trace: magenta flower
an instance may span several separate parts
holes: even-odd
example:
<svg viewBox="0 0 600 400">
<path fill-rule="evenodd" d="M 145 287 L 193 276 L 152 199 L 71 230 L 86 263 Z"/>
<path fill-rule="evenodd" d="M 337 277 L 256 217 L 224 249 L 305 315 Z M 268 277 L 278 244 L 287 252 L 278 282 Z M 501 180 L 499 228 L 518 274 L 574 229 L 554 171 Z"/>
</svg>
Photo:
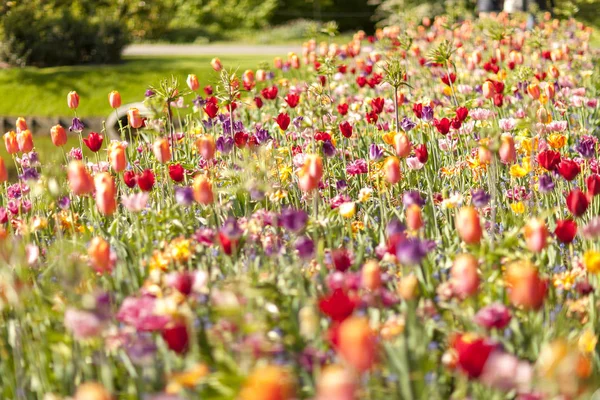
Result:
<svg viewBox="0 0 600 400">
<path fill-rule="evenodd" d="M 493 329 L 491 328 L 501 329 L 505 328 L 511 320 L 512 316 L 509 309 L 505 306 L 499 303 L 494 303 L 483 308 L 478 311 L 473 320 L 479 325 L 487 329 Z"/>
<path fill-rule="evenodd" d="M 346 171 L 348 175 L 353 175 L 364 174 L 368 172 L 368 168 L 367 163 L 364 159 L 358 159 L 348 164 L 346 168 Z"/>
</svg>

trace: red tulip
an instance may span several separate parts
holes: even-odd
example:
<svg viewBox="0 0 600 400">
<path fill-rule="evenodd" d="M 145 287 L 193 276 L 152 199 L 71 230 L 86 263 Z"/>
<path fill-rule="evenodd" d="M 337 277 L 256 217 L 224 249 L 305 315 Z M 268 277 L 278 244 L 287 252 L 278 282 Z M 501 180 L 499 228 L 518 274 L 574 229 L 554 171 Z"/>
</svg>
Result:
<svg viewBox="0 0 600 400">
<path fill-rule="evenodd" d="M 567 180 L 567 181 L 571 181 L 576 178 L 580 171 L 580 167 L 575 161 L 568 159 L 562 159 L 558 165 L 557 169 L 561 176 Z"/>
<path fill-rule="evenodd" d="M 280 113 L 275 120 L 276 122 L 279 126 L 281 130 L 286 131 L 289 126 L 290 122 L 290 118 L 288 114 L 284 113 Z"/>
<path fill-rule="evenodd" d="M 377 114 L 379 114 L 383 112 L 384 103 L 384 99 L 379 97 L 371 100 L 371 104 L 370 102 L 373 111 Z"/>
<path fill-rule="evenodd" d="M 155 178 L 154 174 L 150 169 L 146 169 L 141 174 L 137 176 L 137 183 L 141 190 L 146 192 L 151 191 L 153 187 L 155 182 Z"/>
<path fill-rule="evenodd" d="M 548 234 L 548 230 L 544 221 L 540 219 L 534 218 L 527 222 L 524 228 L 524 234 L 526 243 L 529 250 L 535 253 L 541 252 L 546 246 Z"/>
<path fill-rule="evenodd" d="M 168 167 L 169 175 L 172 180 L 176 182 L 182 182 L 184 179 L 185 170 L 181 164 L 173 164 Z"/>
<path fill-rule="evenodd" d="M 339 340 L 338 346 L 338 350 L 343 359 L 355 369 L 359 372 L 364 372 L 370 369 L 376 361 L 377 345 L 376 339 L 366 318 L 353 317 L 346 320 L 340 325 L 338 336 Z"/>
<path fill-rule="evenodd" d="M 181 321 L 177 321 L 168 325 L 162 332 L 162 336 L 168 347 L 168 348 L 178 354 L 182 354 L 186 353 L 188 349 L 189 339 L 189 334 L 185 322 Z"/>
<path fill-rule="evenodd" d="M 492 352 L 498 349 L 498 345 L 485 338 L 480 338 L 470 334 L 464 334 L 456 336 L 452 341 L 452 348 L 456 351 L 458 358 L 458 365 L 463 372 L 467 374 L 471 378 L 476 378 L 480 376 L 489 357 Z"/>
<path fill-rule="evenodd" d="M 465 107 L 458 107 L 456 110 L 456 119 L 462 122 L 467 118 L 468 114 L 468 109 Z"/>
<path fill-rule="evenodd" d="M 136 187 L 135 186 L 137 182 L 137 178 L 134 171 L 133 170 L 129 170 L 124 172 L 123 176 L 123 180 L 126 186 L 130 188 Z"/>
<path fill-rule="evenodd" d="M 286 103 L 292 108 L 294 108 L 298 105 L 300 98 L 301 97 L 297 94 L 288 93 L 286 97 L 285 98 Z"/>
<path fill-rule="evenodd" d="M 591 196 L 595 196 L 600 194 L 600 175 L 596 174 L 592 174 L 586 178 L 586 184 L 588 192 Z"/>
<path fill-rule="evenodd" d="M 261 109 L 263 105 L 263 103 L 262 99 L 258 96 L 257 95 L 254 99 L 256 106 L 259 109 Z"/>
<path fill-rule="evenodd" d="M 242 148 L 246 146 L 249 137 L 248 134 L 242 131 L 241 131 L 234 133 L 234 141 L 235 145 L 239 148 Z"/>
<path fill-rule="evenodd" d="M 420 144 L 415 147 L 415 155 L 419 161 L 423 164 L 427 163 L 428 157 L 428 151 L 426 145 L 427 144 Z"/>
<path fill-rule="evenodd" d="M 210 119 L 215 118 L 218 113 L 219 108 L 216 102 L 209 102 L 211 101 L 207 102 L 203 109 L 205 113 L 209 116 Z"/>
<path fill-rule="evenodd" d="M 561 156 L 559 152 L 551 150 L 546 150 L 541 152 L 537 156 L 537 161 L 542 167 L 548 171 L 554 171 L 558 166 L 561 160 Z"/>
<path fill-rule="evenodd" d="M 335 322 L 342 322 L 352 314 L 356 306 L 356 301 L 352 298 L 342 289 L 335 289 L 331 294 L 326 297 L 322 297 L 319 301 L 319 308 L 321 312 L 331 318 Z"/>
<path fill-rule="evenodd" d="M 498 93 L 497 93 L 493 95 L 493 102 L 496 107 L 502 107 L 503 105 L 503 100 L 504 98 L 502 94 Z"/>
<path fill-rule="evenodd" d="M 422 114 L 423 106 L 421 103 L 416 103 L 414 104 L 413 105 L 413 112 L 417 118 L 421 119 L 422 118 Z"/>
<path fill-rule="evenodd" d="M 559 220 L 556 227 L 554 232 L 560 242 L 565 243 L 571 243 L 574 239 L 577 232 L 577 223 L 573 220 Z"/>
<path fill-rule="evenodd" d="M 450 82 L 453 83 L 456 81 L 456 75 L 455 73 L 452 73 L 448 74 L 443 74 L 445 75 L 441 77 L 441 80 L 445 85 L 450 86 Z"/>
<path fill-rule="evenodd" d="M 335 268 L 337 271 L 344 272 L 348 270 L 352 266 L 352 261 L 349 254 L 347 250 L 343 249 L 334 249 L 331 253 L 332 260 Z"/>
<path fill-rule="evenodd" d="M 103 141 L 103 136 L 95 132 L 90 132 L 87 138 L 84 138 L 83 141 L 89 149 L 93 152 L 98 152 L 100 149 L 102 145 Z"/>
<path fill-rule="evenodd" d="M 445 135 L 449 132 L 450 128 L 450 121 L 449 119 L 444 117 L 440 120 L 436 119 L 434 119 L 434 125 L 440 134 Z"/>
<path fill-rule="evenodd" d="M 340 132 L 341 132 L 344 137 L 349 138 L 351 137 L 353 132 L 353 128 L 351 124 L 349 122 L 345 121 L 340 124 L 339 125 Z"/>
<path fill-rule="evenodd" d="M 342 115 L 346 115 L 348 112 L 349 107 L 347 103 L 343 103 L 345 104 L 339 104 L 337 107 L 338 112 Z"/>
<path fill-rule="evenodd" d="M 574 216 L 578 217 L 584 214 L 588 207 L 589 203 L 587 197 L 580 189 L 576 188 L 571 190 L 567 196 L 566 200 L 567 208 Z"/>
</svg>

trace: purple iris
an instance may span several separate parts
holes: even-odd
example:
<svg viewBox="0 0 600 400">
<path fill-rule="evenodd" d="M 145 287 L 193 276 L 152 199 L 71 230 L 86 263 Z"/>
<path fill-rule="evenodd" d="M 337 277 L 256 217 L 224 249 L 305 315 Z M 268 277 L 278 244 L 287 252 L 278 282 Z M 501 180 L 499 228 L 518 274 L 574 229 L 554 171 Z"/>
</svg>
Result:
<svg viewBox="0 0 600 400">
<path fill-rule="evenodd" d="M 490 195 L 480 188 L 479 190 L 472 190 L 471 193 L 472 198 L 472 202 L 475 207 L 482 208 L 488 205 L 490 200 Z"/>
<path fill-rule="evenodd" d="M 266 142 L 272 139 L 272 138 L 267 130 L 261 127 L 257 126 L 256 127 L 255 136 L 258 143 L 261 144 Z"/>
<path fill-rule="evenodd" d="M 298 232 L 302 230 L 306 225 L 308 220 L 308 216 L 306 212 L 302 210 L 298 210 L 291 208 L 284 208 L 279 217 L 282 226 L 285 228 L 294 232 Z"/>
<path fill-rule="evenodd" d="M 26 181 L 31 180 L 35 181 L 39 179 L 39 172 L 34 168 L 24 168 L 23 172 L 19 177 L 21 180 Z"/>
<path fill-rule="evenodd" d="M 222 233 L 228 238 L 233 240 L 237 239 L 242 235 L 242 231 L 236 219 L 230 216 L 224 223 L 221 229 L 221 233 Z"/>
<path fill-rule="evenodd" d="M 224 137 L 222 136 L 217 139 L 216 143 L 216 147 L 218 151 L 225 154 L 230 152 L 232 150 L 234 143 L 234 139 L 231 137 Z"/>
<path fill-rule="evenodd" d="M 405 116 L 401 122 L 400 125 L 403 131 L 408 132 L 413 129 L 416 125 L 416 123 L 415 123 Z"/>
<path fill-rule="evenodd" d="M 339 191 L 344 191 L 348 186 L 346 181 L 342 179 L 343 180 L 338 180 L 336 183 L 336 189 Z"/>
<path fill-rule="evenodd" d="M 581 154 L 581 156 L 588 159 L 591 158 L 595 155 L 595 143 L 593 138 L 589 136 L 584 136 L 576 146 L 576 150 Z"/>
<path fill-rule="evenodd" d="M 427 121 L 431 121 L 433 118 L 433 108 L 429 106 L 424 106 L 422 110 L 422 120 Z"/>
<path fill-rule="evenodd" d="M 68 196 L 65 196 L 58 201 L 58 206 L 62 209 L 68 209 L 70 205 L 70 200 Z"/>
<path fill-rule="evenodd" d="M 193 101 L 193 104 L 197 107 L 203 107 L 206 103 L 206 101 L 202 96 L 198 95 Z"/>
<path fill-rule="evenodd" d="M 538 182 L 540 191 L 544 193 L 551 192 L 554 188 L 555 185 L 553 180 L 551 176 L 547 174 L 541 175 Z"/>
<path fill-rule="evenodd" d="M 330 142 L 332 141 L 324 141 L 322 145 L 322 150 L 324 155 L 329 158 L 334 156 L 336 152 L 335 146 Z"/>
<path fill-rule="evenodd" d="M 184 206 L 188 206 L 192 204 L 194 200 L 193 191 L 191 187 L 175 187 L 174 189 L 175 195 L 175 199 L 178 204 Z"/>
<path fill-rule="evenodd" d="M 422 260 L 435 245 L 433 242 L 419 239 L 417 238 L 409 238 L 400 242 L 396 247 L 396 256 L 401 263 L 407 265 L 415 265 L 420 264 Z"/>
<path fill-rule="evenodd" d="M 383 158 L 384 153 L 382 149 L 376 144 L 371 144 L 369 148 L 369 155 L 370 159 L 374 161 L 378 161 L 382 158 Z"/>
<path fill-rule="evenodd" d="M 394 218 L 395 219 L 390 220 L 386 228 L 386 233 L 388 237 L 397 234 L 403 233 L 406 229 L 406 228 L 398 219 Z"/>
<path fill-rule="evenodd" d="M 145 97 L 151 97 L 155 95 L 155 92 L 151 89 L 147 89 L 145 93 Z"/>
<path fill-rule="evenodd" d="M 84 125 L 80 119 L 78 118 L 73 118 L 72 120 L 72 124 L 69 129 L 71 131 L 83 131 L 84 127 Z"/>
<path fill-rule="evenodd" d="M 415 190 L 409 190 L 411 191 L 406 191 L 403 195 L 403 203 L 405 207 L 408 207 L 414 204 L 415 204 L 421 207 L 425 204 L 425 201 L 422 196 L 421 193 Z"/>
<path fill-rule="evenodd" d="M 301 236 L 303 237 L 298 238 L 295 243 L 295 247 L 299 254 L 300 258 L 306 259 L 313 258 L 315 248 L 314 243 L 312 239 L 306 236 Z"/>
</svg>

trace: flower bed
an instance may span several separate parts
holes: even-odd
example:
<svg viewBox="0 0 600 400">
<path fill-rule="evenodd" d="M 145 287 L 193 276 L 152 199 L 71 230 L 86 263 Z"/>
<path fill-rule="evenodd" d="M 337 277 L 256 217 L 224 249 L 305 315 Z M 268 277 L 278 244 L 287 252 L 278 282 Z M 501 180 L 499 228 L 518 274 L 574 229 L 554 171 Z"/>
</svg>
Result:
<svg viewBox="0 0 600 400">
<path fill-rule="evenodd" d="M 589 398 L 600 381 L 597 346 L 600 257 L 600 166 L 598 162 L 598 67 L 588 45 L 590 30 L 573 21 L 544 20 L 532 31 L 524 31 L 525 22 L 501 16 L 456 24 L 444 17 L 414 25 L 384 28 L 371 38 L 359 31 L 348 45 L 307 42 L 302 53 L 241 73 L 213 59 L 214 82 L 201 82 L 192 73 L 184 84 L 170 78 L 147 90 L 145 103 L 152 116 L 131 108 L 118 140 L 109 141 L 103 132 L 91 132 L 76 116 L 81 98 L 73 91 L 66 98 L 74 117 L 70 127 L 53 126 L 50 136 L 64 162 L 40 166 L 32 136 L 23 118 L 3 138 L 12 159 L 0 160 L 0 181 L 4 182 L 0 219 L 0 391 L 3 398 L 156 399 L 383 399 L 512 398 L 523 399 Z M 65 149 L 68 129 L 80 136 L 78 148 Z M 7 183 L 6 164 L 14 162 L 19 178 Z M 121 95 L 113 90 L 107 100 L 114 110 L 121 106 Z"/>
</svg>

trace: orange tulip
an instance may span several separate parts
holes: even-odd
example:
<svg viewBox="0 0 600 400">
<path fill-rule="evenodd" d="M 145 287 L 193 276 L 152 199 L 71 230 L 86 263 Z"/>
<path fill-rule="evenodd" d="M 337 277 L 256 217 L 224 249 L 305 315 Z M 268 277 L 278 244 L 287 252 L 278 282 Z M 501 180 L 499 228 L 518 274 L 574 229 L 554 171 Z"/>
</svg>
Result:
<svg viewBox="0 0 600 400">
<path fill-rule="evenodd" d="M 208 135 L 204 135 L 197 139 L 195 143 L 196 147 L 200 154 L 203 158 L 209 161 L 213 159 L 216 149 L 215 141 L 213 137 Z"/>
<path fill-rule="evenodd" d="M 357 389 L 356 378 L 346 369 L 338 365 L 331 365 L 324 368 L 321 373 L 317 387 L 317 395 L 316 400 L 353 400 L 356 398 L 355 393 Z"/>
<path fill-rule="evenodd" d="M 18 133 L 17 134 L 17 141 L 19 149 L 19 151 L 24 152 L 22 153 L 27 153 L 33 150 L 34 145 L 32 136 L 31 131 L 27 130 L 25 130 Z"/>
<path fill-rule="evenodd" d="M 127 111 L 128 121 L 129 124 L 132 128 L 137 129 L 143 126 L 143 120 L 138 109 L 136 108 L 131 108 Z"/>
<path fill-rule="evenodd" d="M 77 160 L 75 160 L 70 162 L 67 173 L 68 177 L 69 185 L 72 192 L 77 195 L 82 195 L 90 193 L 94 190 L 94 181 L 82 162 Z"/>
<path fill-rule="evenodd" d="M 28 127 L 27 123 L 25 119 L 21 117 L 18 117 L 16 121 L 16 126 L 17 132 L 20 132 L 28 129 Z"/>
<path fill-rule="evenodd" d="M 51 138 L 52 142 L 56 147 L 60 147 L 65 145 L 67 141 L 67 135 L 65 130 L 60 124 L 53 126 L 51 129 Z"/>
<path fill-rule="evenodd" d="M 110 400 L 113 398 L 108 391 L 101 384 L 93 382 L 83 383 L 84 384 L 79 385 L 74 396 L 74 400 Z"/>
<path fill-rule="evenodd" d="M 301 68 L 300 67 L 300 61 L 299 57 L 295 54 L 293 54 L 290 59 L 290 61 L 292 68 L 297 69 Z"/>
<path fill-rule="evenodd" d="M 499 156 L 502 162 L 508 164 L 515 162 L 516 158 L 516 152 L 514 140 L 512 136 L 508 133 L 504 133 L 501 137 L 501 142 L 499 150 Z"/>
<path fill-rule="evenodd" d="M 110 246 L 107 241 L 100 237 L 95 237 L 90 241 L 87 252 L 89 261 L 91 265 L 98 273 L 103 273 L 112 271 L 112 263 L 110 257 Z"/>
<path fill-rule="evenodd" d="M 480 163 L 483 164 L 488 164 L 491 162 L 492 158 L 492 154 L 490 150 L 486 147 L 481 145 L 478 149 L 478 158 Z"/>
<path fill-rule="evenodd" d="M 194 198 L 196 202 L 204 205 L 208 205 L 213 203 L 214 199 L 212 184 L 211 180 L 204 175 L 200 174 L 195 177 L 192 185 Z"/>
<path fill-rule="evenodd" d="M 401 132 L 394 135 L 393 141 L 394 139 L 394 148 L 398 157 L 404 158 L 409 156 L 411 151 L 411 145 L 409 137 L 405 133 Z"/>
<path fill-rule="evenodd" d="M 78 108 L 79 102 L 79 96 L 76 91 L 72 91 L 68 93 L 67 98 L 67 103 L 69 108 L 74 110 Z"/>
<path fill-rule="evenodd" d="M 168 139 L 162 138 L 155 141 L 153 145 L 153 152 L 157 160 L 161 163 L 168 163 L 171 159 L 170 145 Z"/>
<path fill-rule="evenodd" d="M 557 79 L 560 75 L 560 73 L 558 69 L 555 65 L 551 65 L 553 66 L 550 66 L 548 71 L 551 76 L 555 79 Z"/>
<path fill-rule="evenodd" d="M 16 134 L 14 131 L 10 131 L 6 133 L 3 136 L 6 149 L 8 154 L 14 154 L 18 152 L 19 150 L 19 146 L 17 140 Z"/>
<path fill-rule="evenodd" d="M 482 230 L 478 213 L 476 209 L 470 206 L 467 206 L 460 209 L 456 216 L 455 226 L 461 239 L 468 244 L 478 244 L 482 237 Z"/>
<path fill-rule="evenodd" d="M 190 89 L 190 90 L 195 91 L 199 88 L 199 82 L 197 76 L 194 74 L 189 74 L 186 81 L 187 84 Z"/>
<path fill-rule="evenodd" d="M 423 225 L 422 215 L 421 208 L 416 204 L 411 204 L 406 210 L 406 220 L 408 228 L 414 231 L 419 230 Z"/>
<path fill-rule="evenodd" d="M 310 191 L 316 189 L 318 186 L 323 174 L 323 166 L 321 157 L 319 155 L 311 154 L 307 154 L 305 158 L 304 164 L 298 173 L 299 177 L 299 187 L 304 191 Z"/>
<path fill-rule="evenodd" d="M 281 57 L 275 57 L 274 60 L 274 67 L 278 69 L 281 69 L 283 66 L 283 59 L 282 61 Z"/>
<path fill-rule="evenodd" d="M 117 91 L 111 91 L 108 96 L 110 107 L 114 109 L 119 108 L 121 105 L 121 97 L 119 92 Z"/>
<path fill-rule="evenodd" d="M 349 317 L 340 325 L 339 332 L 338 351 L 342 358 L 358 372 L 364 372 L 370 369 L 375 362 L 377 348 L 375 338 L 368 323 L 367 319 L 358 317 Z"/>
<path fill-rule="evenodd" d="M 115 184 L 111 175 L 107 171 L 96 175 L 94 179 L 94 184 L 96 192 L 95 199 L 97 207 L 101 214 L 108 216 L 113 214 L 116 210 L 117 205 L 115 196 L 116 194 Z"/>
<path fill-rule="evenodd" d="M 2 157 L 0 157 L 0 183 L 6 182 L 8 179 L 8 173 L 6 168 L 5 163 Z"/>
<path fill-rule="evenodd" d="M 535 84 L 532 84 L 528 85 L 527 89 L 527 93 L 535 100 L 539 99 L 541 93 L 539 85 L 534 83 Z"/>
<path fill-rule="evenodd" d="M 262 82 L 266 80 L 266 75 L 267 77 L 266 71 L 262 69 L 258 69 L 256 72 L 256 80 L 260 82 Z"/>
<path fill-rule="evenodd" d="M 127 165 L 126 154 L 125 147 L 119 142 L 110 142 L 108 149 L 108 158 L 112 169 L 116 172 L 120 172 L 124 171 Z"/>
<path fill-rule="evenodd" d="M 276 366 L 265 366 L 256 369 L 247 379 L 240 393 L 240 400 L 290 400 L 295 398 L 293 378 L 289 372 L 282 367 Z"/>
<path fill-rule="evenodd" d="M 486 81 L 482 86 L 482 92 L 485 98 L 487 99 L 491 99 L 495 92 L 494 86 L 493 86 L 492 82 L 488 81 Z"/>
<path fill-rule="evenodd" d="M 397 157 L 390 156 L 385 160 L 383 168 L 385 175 L 387 181 L 392 184 L 395 184 L 399 182 L 401 178 L 400 162 Z"/>
<path fill-rule="evenodd" d="M 477 269 L 478 267 L 478 262 L 476 258 L 470 254 L 465 253 L 457 256 L 454 261 L 451 271 L 451 277 L 452 287 L 454 291 L 459 297 L 463 299 L 475 294 L 476 293 L 480 282 Z"/>
<path fill-rule="evenodd" d="M 535 253 L 541 252 L 546 246 L 548 234 L 548 230 L 543 220 L 534 218 L 528 221 L 523 230 L 527 246 L 529 250 Z"/>
<path fill-rule="evenodd" d="M 527 309 L 537 310 L 542 306 L 547 290 L 547 282 L 539 277 L 538 271 L 529 261 L 517 261 L 506 267 L 505 280 L 509 288 L 509 299 L 514 306 L 521 306 Z"/>
<path fill-rule="evenodd" d="M 370 290 L 374 290 L 378 289 L 381 285 L 381 270 L 380 266 L 378 262 L 374 260 L 370 260 L 365 263 L 362 269 L 362 286 Z"/>
<path fill-rule="evenodd" d="M 219 58 L 213 58 L 210 63 L 213 69 L 218 72 L 222 70 L 222 64 Z"/>
</svg>

